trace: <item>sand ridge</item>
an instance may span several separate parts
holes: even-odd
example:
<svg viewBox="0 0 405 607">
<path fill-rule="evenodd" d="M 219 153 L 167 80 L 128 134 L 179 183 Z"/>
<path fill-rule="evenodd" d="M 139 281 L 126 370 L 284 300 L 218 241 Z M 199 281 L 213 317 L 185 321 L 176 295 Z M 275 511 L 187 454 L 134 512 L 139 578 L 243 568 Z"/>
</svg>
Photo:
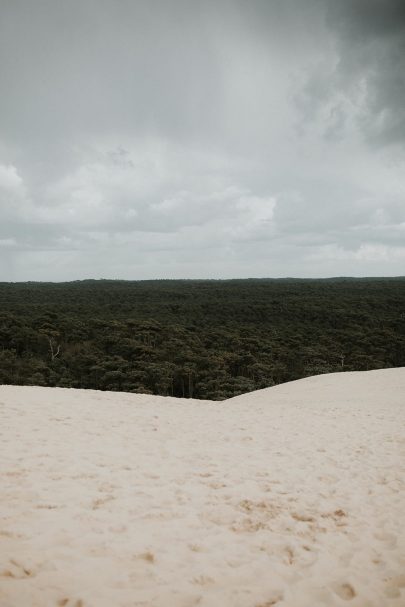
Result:
<svg viewBox="0 0 405 607">
<path fill-rule="evenodd" d="M 141 395 L 49 388 L 0 386 L 1 493 L 0 516 L 0 607 L 193 607 L 312 607 L 331 606 L 374 607 L 405 606 L 405 368 L 323 375 L 266 389 L 222 402 L 196 401 Z"/>
</svg>

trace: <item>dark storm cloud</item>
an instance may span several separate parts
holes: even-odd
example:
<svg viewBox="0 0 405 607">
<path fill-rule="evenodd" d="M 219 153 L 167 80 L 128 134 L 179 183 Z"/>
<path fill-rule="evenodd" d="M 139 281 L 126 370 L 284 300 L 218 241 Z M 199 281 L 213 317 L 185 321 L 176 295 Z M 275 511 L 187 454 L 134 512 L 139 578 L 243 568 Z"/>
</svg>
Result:
<svg viewBox="0 0 405 607">
<path fill-rule="evenodd" d="M 384 143 L 405 143 L 405 2 L 401 0 L 342 0 L 337 2 L 330 2 L 327 18 L 327 22 L 331 30 L 337 34 L 339 58 L 339 64 L 337 69 L 338 83 L 354 94 L 363 105 L 359 118 L 366 136 L 377 144 Z"/>
<path fill-rule="evenodd" d="M 374 40 L 403 34 L 405 29 L 405 3 L 401 0 L 341 0 L 330 4 L 328 18 L 331 28 L 340 29 L 344 37 L 361 42 L 370 39 Z"/>
</svg>

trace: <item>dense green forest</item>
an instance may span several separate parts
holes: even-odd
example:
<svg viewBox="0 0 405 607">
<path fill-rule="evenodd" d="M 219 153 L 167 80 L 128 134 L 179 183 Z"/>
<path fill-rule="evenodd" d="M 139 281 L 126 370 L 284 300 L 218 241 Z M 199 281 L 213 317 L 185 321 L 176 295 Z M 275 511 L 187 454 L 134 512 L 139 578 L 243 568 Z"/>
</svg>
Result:
<svg viewBox="0 0 405 607">
<path fill-rule="evenodd" d="M 93 280 L 65 283 L 0 283 L 0 384 L 55 386 L 148 393 L 220 400 L 242 393 L 307 376 L 323 373 L 405 366 L 405 278 L 389 279 L 327 279 L 323 280 L 263 279 L 216 281 L 173 280 L 129 282 L 125 281 Z"/>
</svg>

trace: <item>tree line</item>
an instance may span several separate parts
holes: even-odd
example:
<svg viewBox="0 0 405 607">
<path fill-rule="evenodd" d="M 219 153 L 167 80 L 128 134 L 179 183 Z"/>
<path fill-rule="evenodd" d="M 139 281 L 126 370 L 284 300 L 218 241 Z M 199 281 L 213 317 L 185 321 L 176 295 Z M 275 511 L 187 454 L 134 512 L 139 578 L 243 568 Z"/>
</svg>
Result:
<svg viewBox="0 0 405 607">
<path fill-rule="evenodd" d="M 327 279 L 323 280 L 263 279 L 212 281 L 183 280 L 139 281 L 90 280 L 67 283 L 0 283 L 0 384 L 52 386 L 146 393 L 179 397 L 221 400 L 246 392 L 321 373 L 405 366 L 405 278 L 392 279 Z"/>
</svg>

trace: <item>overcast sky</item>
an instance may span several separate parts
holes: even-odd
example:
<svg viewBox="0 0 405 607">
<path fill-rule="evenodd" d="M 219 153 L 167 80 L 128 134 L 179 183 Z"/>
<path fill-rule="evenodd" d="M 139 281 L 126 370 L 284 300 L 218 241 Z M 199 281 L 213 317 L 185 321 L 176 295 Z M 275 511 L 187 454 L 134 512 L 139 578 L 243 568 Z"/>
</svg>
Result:
<svg viewBox="0 0 405 607">
<path fill-rule="evenodd" d="M 372 276 L 405 275 L 405 0 L 0 0 L 0 281 L 69 280 L 88 278 L 173 278 Z"/>
</svg>

